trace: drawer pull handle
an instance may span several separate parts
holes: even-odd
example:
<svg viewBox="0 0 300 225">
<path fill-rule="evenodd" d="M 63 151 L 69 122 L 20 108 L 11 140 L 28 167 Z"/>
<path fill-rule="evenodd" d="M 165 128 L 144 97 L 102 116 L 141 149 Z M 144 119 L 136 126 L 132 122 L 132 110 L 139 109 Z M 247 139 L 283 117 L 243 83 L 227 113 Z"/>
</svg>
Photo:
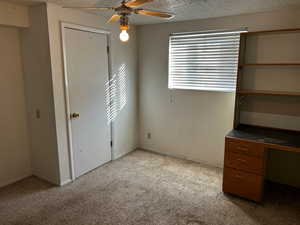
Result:
<svg viewBox="0 0 300 225">
<path fill-rule="evenodd" d="M 242 163 L 246 163 L 246 160 L 242 159 L 238 159 L 236 160 Z"/>
<path fill-rule="evenodd" d="M 237 149 L 245 152 L 248 152 L 248 148 L 244 147 L 242 147 L 238 146 Z"/>
<path fill-rule="evenodd" d="M 235 177 L 239 179 L 244 179 L 244 176 L 243 176 L 236 174 Z"/>
</svg>

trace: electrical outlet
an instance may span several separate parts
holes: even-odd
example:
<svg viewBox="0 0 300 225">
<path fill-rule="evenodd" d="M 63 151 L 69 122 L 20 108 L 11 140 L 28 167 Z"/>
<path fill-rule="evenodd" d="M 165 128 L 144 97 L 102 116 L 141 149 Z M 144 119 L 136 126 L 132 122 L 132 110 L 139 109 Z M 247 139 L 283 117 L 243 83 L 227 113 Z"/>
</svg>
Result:
<svg viewBox="0 0 300 225">
<path fill-rule="evenodd" d="M 147 133 L 147 139 L 151 139 L 151 133 Z"/>
</svg>

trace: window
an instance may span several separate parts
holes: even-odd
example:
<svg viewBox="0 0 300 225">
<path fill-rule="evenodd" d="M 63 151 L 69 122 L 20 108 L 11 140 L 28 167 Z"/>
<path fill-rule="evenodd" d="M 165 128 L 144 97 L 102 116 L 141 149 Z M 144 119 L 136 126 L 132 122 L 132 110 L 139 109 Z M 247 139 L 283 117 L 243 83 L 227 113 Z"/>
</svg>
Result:
<svg viewBox="0 0 300 225">
<path fill-rule="evenodd" d="M 246 31 L 216 31 L 212 32 L 185 33 L 170 34 L 169 45 L 169 89 L 187 89 L 196 90 L 217 91 L 232 92 L 236 90 L 236 85 L 239 53 L 240 39 L 240 33 Z"/>
</svg>

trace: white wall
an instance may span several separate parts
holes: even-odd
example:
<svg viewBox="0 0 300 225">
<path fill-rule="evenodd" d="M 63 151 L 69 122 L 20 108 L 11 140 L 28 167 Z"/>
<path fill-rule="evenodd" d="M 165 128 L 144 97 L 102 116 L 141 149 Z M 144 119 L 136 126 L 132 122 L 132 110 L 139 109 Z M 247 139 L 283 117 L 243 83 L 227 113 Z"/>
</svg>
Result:
<svg viewBox="0 0 300 225">
<path fill-rule="evenodd" d="M 0 1 L 0 25 L 12 26 L 19 27 L 29 27 L 29 20 L 28 11 L 28 7 L 14 4 L 8 3 L 9 2 Z"/>
<path fill-rule="evenodd" d="M 232 126 L 234 103 L 234 93 L 223 93 L 199 91 L 168 90 L 168 38 L 170 33 L 177 32 L 184 32 L 221 29 L 231 29 L 235 28 L 248 27 L 250 31 L 258 30 L 288 28 L 300 27 L 300 9 L 287 9 L 270 12 L 219 18 L 153 25 L 138 26 L 139 50 L 140 102 L 140 147 L 166 154 L 168 154 L 206 163 L 217 166 L 223 166 L 224 148 L 224 137 L 228 131 L 232 130 Z M 151 131 L 152 139 L 147 139 L 146 134 Z M 171 97 L 173 102 L 170 101 Z"/>
<path fill-rule="evenodd" d="M 29 143 L 28 131 L 27 127 L 23 77 L 19 29 L 0 26 L 0 106 L 0 124 L 1 128 L 0 135 L 0 187 L 28 176 L 31 174 Z"/>
<path fill-rule="evenodd" d="M 125 63 L 127 76 L 127 85 L 126 89 L 127 103 L 113 123 L 113 137 L 114 141 L 113 152 L 114 159 L 119 157 L 133 150 L 137 147 L 138 140 L 137 111 L 137 56 L 135 27 L 131 26 L 130 32 L 131 38 L 128 43 L 121 43 L 118 37 L 120 32 L 117 23 L 107 25 L 105 20 L 102 17 L 75 10 L 65 9 L 57 5 L 49 3 L 47 7 L 51 61 L 52 77 L 54 98 L 56 123 L 57 141 L 59 157 L 60 179 L 61 184 L 68 182 L 70 178 L 69 157 L 68 148 L 66 120 L 66 114 L 64 92 L 64 81 L 63 66 L 62 49 L 60 21 L 103 29 L 111 31 L 111 37 L 112 73 L 117 72 L 120 67 Z"/>
<path fill-rule="evenodd" d="M 31 145 L 31 154 L 32 170 L 34 175 L 53 183 L 59 183 L 58 155 L 57 150 L 55 125 L 54 108 L 52 88 L 52 79 L 50 55 L 46 5 L 39 5 L 37 6 L 30 7 L 29 13 L 31 26 L 27 29 L 22 29 L 22 48 L 24 64 L 26 98 Z M 41 118 L 37 118 L 37 112 L 38 110 Z"/>
</svg>

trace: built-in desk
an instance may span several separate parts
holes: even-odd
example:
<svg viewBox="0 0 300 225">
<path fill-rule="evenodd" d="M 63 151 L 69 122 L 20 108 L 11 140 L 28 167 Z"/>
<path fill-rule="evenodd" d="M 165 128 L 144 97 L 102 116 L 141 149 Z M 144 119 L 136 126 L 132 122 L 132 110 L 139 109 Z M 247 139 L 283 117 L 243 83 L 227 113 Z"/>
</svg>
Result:
<svg viewBox="0 0 300 225">
<path fill-rule="evenodd" d="M 239 58 L 238 62 L 234 116 L 233 126 L 234 128 L 225 138 L 225 152 L 223 186 L 223 191 L 256 201 L 261 201 L 263 196 L 264 185 L 266 169 L 267 153 L 269 149 L 283 150 L 285 151 L 300 152 L 300 132 L 267 128 L 256 126 L 242 125 L 247 121 L 276 128 L 279 125 L 286 128 L 299 126 L 290 126 L 290 114 L 299 118 L 299 102 L 300 92 L 293 84 L 297 83 L 296 76 L 294 76 L 296 69 L 300 69 L 299 52 L 293 47 L 293 43 L 289 41 L 299 37 L 300 28 L 291 28 L 289 29 L 253 31 L 251 32 L 244 32 L 240 36 Z M 283 46 L 290 46 L 283 54 L 282 47 Z M 283 79 L 284 79 L 290 82 L 278 83 Z M 255 118 L 257 112 L 260 118 Z M 299 123 L 299 120 L 295 119 L 295 123 Z M 279 117 L 281 121 L 274 119 Z M 281 74 L 282 79 L 278 79 Z"/>
<path fill-rule="evenodd" d="M 262 143 L 266 146 L 265 147 L 278 149 L 281 150 L 300 152 L 300 132 L 294 131 L 282 130 L 269 128 L 265 128 L 247 125 L 239 125 L 237 129 L 232 130 L 226 137 L 230 138 L 234 138 L 252 141 Z"/>
<path fill-rule="evenodd" d="M 287 151 L 300 152 L 300 132 L 274 129 L 245 125 L 239 125 L 236 129 L 232 130 L 225 138 L 225 155 L 224 166 L 223 187 L 223 191 L 229 193 L 237 195 L 255 201 L 261 201 L 263 196 L 265 173 L 267 156 L 266 158 L 267 149 L 275 149 Z"/>
</svg>

